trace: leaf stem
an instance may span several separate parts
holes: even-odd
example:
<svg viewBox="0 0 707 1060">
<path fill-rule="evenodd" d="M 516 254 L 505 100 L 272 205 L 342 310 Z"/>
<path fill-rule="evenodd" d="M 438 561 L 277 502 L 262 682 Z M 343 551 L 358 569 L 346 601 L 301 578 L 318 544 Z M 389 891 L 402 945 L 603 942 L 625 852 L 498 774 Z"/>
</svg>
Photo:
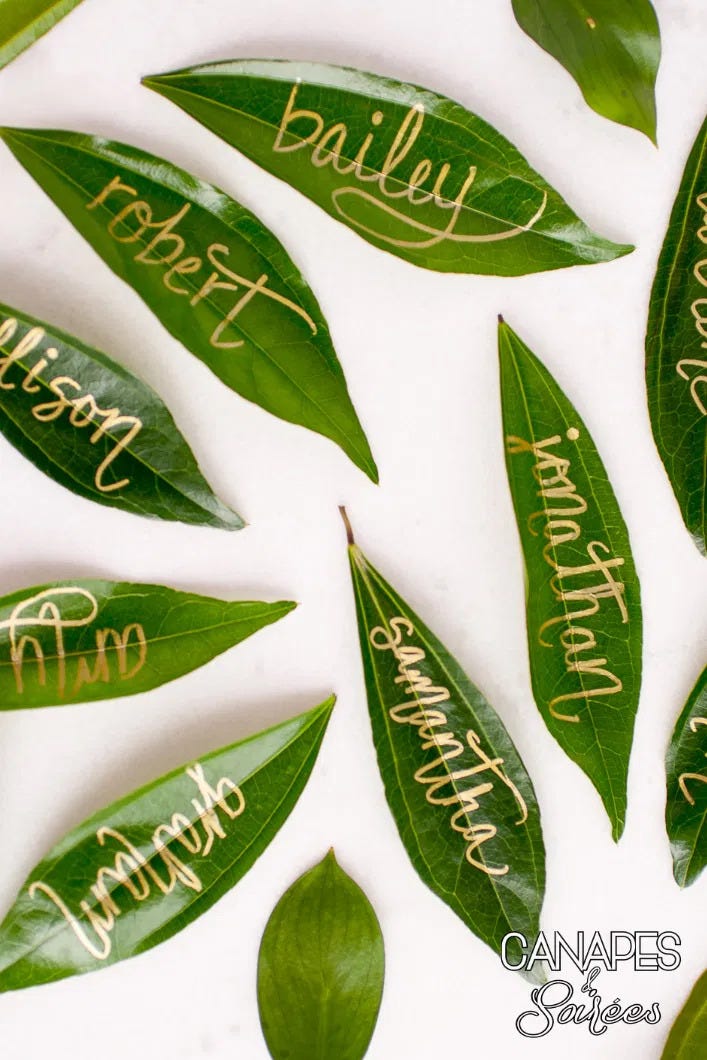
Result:
<svg viewBox="0 0 707 1060">
<path fill-rule="evenodd" d="M 339 511 L 346 529 L 347 539 L 349 546 L 353 546 L 355 542 L 354 536 L 351 524 L 344 506 L 339 506 Z"/>
</svg>

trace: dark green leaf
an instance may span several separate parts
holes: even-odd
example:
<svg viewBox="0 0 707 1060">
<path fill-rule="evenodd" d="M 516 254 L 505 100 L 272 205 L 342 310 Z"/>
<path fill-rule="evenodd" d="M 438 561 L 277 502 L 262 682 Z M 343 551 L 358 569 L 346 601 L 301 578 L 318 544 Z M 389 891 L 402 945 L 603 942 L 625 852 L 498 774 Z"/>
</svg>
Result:
<svg viewBox="0 0 707 1060">
<path fill-rule="evenodd" d="M 76 7 L 82 0 L 0 0 L 0 70 L 24 50 L 33 44 Z"/>
<path fill-rule="evenodd" d="M 655 84 L 661 57 L 660 27 L 653 7 L 649 0 L 512 0 L 515 17 L 524 31 L 568 70 L 578 84 L 588 105 L 603 117 L 643 132 L 656 143 L 656 117 Z"/>
<path fill-rule="evenodd" d="M 114 361 L 63 332 L 0 303 L 0 429 L 10 442 L 44 473 L 77 494 L 106 505 L 147 516 L 233 530 L 240 529 L 245 523 L 213 494 L 165 405 L 154 391 Z"/>
<path fill-rule="evenodd" d="M 707 119 L 690 155 L 673 210 L 665 242 L 660 257 L 651 297 L 646 344 L 646 375 L 649 408 L 656 445 L 669 477 L 687 527 L 701 553 L 707 554 L 707 160 Z"/>
<path fill-rule="evenodd" d="M 633 562 L 627 530 L 601 458 L 579 414 L 540 361 L 508 326 L 501 322 L 499 333 L 502 402 L 507 471 L 525 560 L 527 625 L 531 675 L 535 701 L 548 727 L 566 753 L 582 768 L 599 792 L 610 818 L 614 839 L 620 838 L 625 822 L 627 774 L 641 680 L 642 621 L 639 582 Z"/>
<path fill-rule="evenodd" d="M 707 1037 L 707 970 L 696 983 L 686 1004 L 673 1025 L 662 1056 L 662 1060 L 704 1060 Z"/>
<path fill-rule="evenodd" d="M 177 770 L 96 814 L 66 836 L 33 871 L 0 928 L 0 992 L 16 990 L 99 969 L 146 951 L 174 935 L 200 916 L 242 878 L 279 831 L 299 798 L 314 764 L 334 703 L 333 697 L 319 707 Z"/>
<path fill-rule="evenodd" d="M 515 275 L 615 259 L 634 248 L 616 245 L 592 233 L 559 196 L 500 133 L 464 107 L 426 89 L 355 70 L 321 64 L 263 60 L 234 60 L 145 79 L 146 84 L 171 100 L 260 165 L 297 188 L 333 216 L 374 244 L 415 264 L 440 271 Z"/>
<path fill-rule="evenodd" d="M 431 631 L 364 557 L 350 535 L 349 552 L 373 736 L 387 799 L 409 857 L 422 880 L 459 915 L 466 925 L 498 953 L 505 934 L 516 931 L 531 939 L 537 937 L 545 884 L 545 858 L 538 806 L 530 778 L 499 716 Z M 508 952 L 516 959 L 512 944 Z"/>
<path fill-rule="evenodd" d="M 353 406 L 327 325 L 315 297 L 280 243 L 253 214 L 222 192 L 169 163 L 133 147 L 92 136 L 63 131 L 0 129 L 9 149 L 115 273 L 136 290 L 168 330 L 233 390 L 283 419 L 307 427 L 335 441 L 376 482 L 377 470 Z"/>
<path fill-rule="evenodd" d="M 339 867 L 332 850 L 321 863 L 299 878 L 281 898 L 268 922 L 260 949 L 258 971 L 258 998 L 262 1028 L 271 1056 L 276 1060 L 361 1060 L 366 1053 L 377 1021 L 384 981 L 384 944 L 377 917 L 363 890 Z"/>
<path fill-rule="evenodd" d="M 682 887 L 691 885 L 707 865 L 707 667 L 694 688 L 676 724 L 666 758 L 667 788 L 666 825 L 672 851 L 674 875 L 677 883 Z"/>
<path fill-rule="evenodd" d="M 82 579 L 37 586 L 0 598 L 0 711 L 94 701 L 145 692 L 194 670 L 262 628 L 285 616 L 295 607 L 295 603 L 230 602 L 158 586 Z"/>
</svg>

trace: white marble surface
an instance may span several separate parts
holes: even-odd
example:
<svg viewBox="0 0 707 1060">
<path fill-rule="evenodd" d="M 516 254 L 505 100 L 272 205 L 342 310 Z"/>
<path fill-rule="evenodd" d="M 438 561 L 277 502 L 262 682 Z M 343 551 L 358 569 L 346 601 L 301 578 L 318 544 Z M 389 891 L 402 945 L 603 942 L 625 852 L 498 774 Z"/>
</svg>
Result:
<svg viewBox="0 0 707 1060">
<path fill-rule="evenodd" d="M 658 1060 L 670 1023 L 706 960 L 706 877 L 684 894 L 674 885 L 663 823 L 663 756 L 668 734 L 705 657 L 707 568 L 688 539 L 652 442 L 643 388 L 643 335 L 651 277 L 680 174 L 707 102 L 707 11 L 702 0 L 657 0 L 666 50 L 659 81 L 659 153 L 640 134 L 603 121 L 585 106 L 569 76 L 516 28 L 508 0 L 389 0 L 384 4 L 330 0 L 87 0 L 50 34 L 0 74 L 0 120 L 3 124 L 73 128 L 108 134 L 170 158 L 244 200 L 279 235 L 310 281 L 328 317 L 341 361 L 383 474 L 381 488 L 374 488 L 330 442 L 279 421 L 233 394 L 170 337 L 137 297 L 114 277 L 3 148 L 0 152 L 0 296 L 103 347 L 160 390 L 217 490 L 249 519 L 250 529 L 235 535 L 149 522 L 81 501 L 39 474 L 0 437 L 3 513 L 0 592 L 74 573 L 156 581 L 215 594 L 299 599 L 299 611 L 196 673 L 150 694 L 105 704 L 0 716 L 0 912 L 6 910 L 30 868 L 65 831 L 99 807 L 183 762 L 318 702 L 333 688 L 340 698 L 316 771 L 289 822 L 246 879 L 188 930 L 145 956 L 90 976 L 0 998 L 0 1046 L 4 1060 L 144 1060 L 266 1060 L 255 998 L 256 957 L 262 929 L 283 888 L 334 845 L 341 862 L 366 889 L 384 925 L 388 967 L 385 997 L 369 1060 L 427 1060 L 436 1056 Z M 615 1027 L 596 1040 L 583 1028 L 560 1027 L 542 1041 L 521 1040 L 513 1026 L 529 992 L 419 881 L 406 858 L 384 798 L 370 738 L 343 534 L 335 506 L 346 502 L 362 546 L 458 657 L 503 716 L 535 781 L 544 819 L 549 878 L 543 925 L 548 930 L 676 930 L 684 940 L 679 971 L 602 976 L 606 1000 L 660 1002 L 665 1018 L 657 1027 Z M 514 280 L 432 274 L 380 253 L 139 84 L 140 75 L 237 55 L 327 59 L 431 86 L 475 109 L 505 132 L 594 228 L 639 250 L 612 264 Z M 521 560 L 503 466 L 495 345 L 496 312 L 502 311 L 544 359 L 581 410 L 603 454 L 631 531 L 645 600 L 645 681 L 631 770 L 629 825 L 617 848 L 593 788 L 550 738 L 531 699 L 524 636 Z"/>
</svg>

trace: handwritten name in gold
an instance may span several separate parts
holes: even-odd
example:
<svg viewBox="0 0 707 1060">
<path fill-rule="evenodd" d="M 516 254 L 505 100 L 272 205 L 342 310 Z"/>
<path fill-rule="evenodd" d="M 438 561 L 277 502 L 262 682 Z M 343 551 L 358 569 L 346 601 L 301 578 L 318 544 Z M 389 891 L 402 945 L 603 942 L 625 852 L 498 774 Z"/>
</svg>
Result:
<svg viewBox="0 0 707 1060">
<path fill-rule="evenodd" d="M 36 677 L 40 687 L 46 687 L 48 679 L 47 663 L 55 663 L 56 694 L 62 699 L 69 688 L 73 696 L 85 686 L 101 682 L 108 683 L 116 677 L 122 682 L 129 681 L 139 673 L 147 659 L 147 643 L 143 627 L 138 623 L 130 623 L 120 631 L 107 627 L 95 631 L 95 650 L 84 653 L 67 652 L 65 646 L 65 630 L 88 627 L 97 618 L 99 609 L 97 600 L 89 590 L 76 586 L 61 586 L 44 590 L 16 604 L 8 617 L 0 621 L 0 632 L 6 631 L 10 650 L 10 659 L 18 694 L 22 695 L 26 688 L 26 668 L 29 662 L 36 665 Z M 43 647 L 38 635 L 38 630 L 50 630 L 53 639 L 50 650 Z M 62 615 L 62 605 L 70 608 L 70 618 Z M 109 652 L 113 652 L 116 665 L 112 667 Z M 73 667 L 70 680 L 69 666 Z"/>
<path fill-rule="evenodd" d="M 537 537 L 536 521 L 544 521 L 543 533 L 546 543 L 543 548 L 543 558 L 553 572 L 550 583 L 555 598 L 562 607 L 562 613 L 545 621 L 538 631 L 538 642 L 544 648 L 556 647 L 545 635 L 559 625 L 564 627 L 557 640 L 564 651 L 566 673 L 581 675 L 582 687 L 576 691 L 559 694 L 549 701 L 548 709 L 553 717 L 563 722 L 580 723 L 580 715 L 563 713 L 557 709 L 560 704 L 619 694 L 623 689 L 623 682 L 608 667 L 608 658 L 595 656 L 598 649 L 595 631 L 577 622 L 597 615 L 604 600 L 613 600 L 625 624 L 629 620 L 624 583 L 616 579 L 615 572 L 625 564 L 624 558 L 612 556 L 610 548 L 600 541 L 585 542 L 588 563 L 570 566 L 558 562 L 557 551 L 560 547 L 581 540 L 582 529 L 578 518 L 588 510 L 587 502 L 580 494 L 570 477 L 571 459 L 554 450 L 564 442 L 559 434 L 536 443 L 512 435 L 505 440 L 510 454 L 531 454 L 536 461 L 531 473 L 539 487 L 537 495 L 544 505 L 527 519 L 528 530 Z M 569 428 L 566 438 L 574 443 L 581 435 L 577 428 Z M 599 580 L 586 584 L 595 574 Z M 600 683 L 585 687 L 585 681 Z"/>
<path fill-rule="evenodd" d="M 130 477 L 114 482 L 105 482 L 105 475 L 116 459 L 129 447 L 144 426 L 140 418 L 123 414 L 119 407 L 101 408 L 92 392 L 83 392 L 82 384 L 70 376 L 56 373 L 60 370 L 56 364 L 60 357 L 58 348 L 50 346 L 43 351 L 39 350 L 47 335 L 42 327 L 33 327 L 26 331 L 11 351 L 7 345 L 15 339 L 19 324 L 15 318 L 7 318 L 0 323 L 0 390 L 11 391 L 19 387 L 24 393 L 35 394 L 42 392 L 41 382 L 57 400 L 36 403 L 31 410 L 33 417 L 42 424 L 57 421 L 68 411 L 68 421 L 76 430 L 90 428 L 89 443 L 96 446 L 107 435 L 114 444 L 95 471 L 94 486 L 102 493 L 113 493 L 130 485 Z M 11 382 L 8 377 L 13 366 L 26 372 L 22 381 Z M 41 355 L 30 367 L 26 359 L 37 352 Z"/>
<path fill-rule="evenodd" d="M 690 383 L 690 392 L 693 402 L 703 416 L 707 416 L 707 358 L 683 358 L 677 362 L 676 371 L 681 378 Z M 697 332 L 703 340 L 707 340 L 707 297 L 699 297 L 692 302 L 691 312 L 695 320 Z M 696 204 L 703 213 L 702 224 L 696 236 L 702 244 L 707 244 L 707 192 L 697 196 Z M 693 274 L 703 288 L 707 288 L 707 258 L 703 258 L 694 267 Z M 707 351 L 707 341 L 701 341 L 701 348 Z"/>
<path fill-rule="evenodd" d="M 375 110 L 371 119 L 373 130 L 367 133 L 352 160 L 347 157 L 346 146 L 350 131 L 345 122 L 339 120 L 325 130 L 325 120 L 317 110 L 295 108 L 300 85 L 294 83 L 272 147 L 274 153 L 288 153 L 312 147 L 310 162 L 316 169 L 329 165 L 341 176 L 351 176 L 358 182 L 332 190 L 332 203 L 337 213 L 351 225 L 383 242 L 402 248 L 425 249 L 445 242 L 460 243 L 493 243 L 518 237 L 534 228 L 546 210 L 548 196 L 544 191 L 540 205 L 531 218 L 522 226 L 510 226 L 500 231 L 471 234 L 456 231 L 463 210 L 470 210 L 467 199 L 477 177 L 477 166 L 468 166 L 466 175 L 457 190 L 446 190 L 452 163 L 443 161 L 433 177 L 434 165 L 430 158 L 422 158 L 405 178 L 399 171 L 423 131 L 426 112 L 423 104 L 418 103 L 411 107 L 400 123 L 380 170 L 373 170 L 366 165 L 366 157 L 385 116 L 381 110 Z M 434 225 L 396 209 L 390 202 L 405 199 L 411 207 L 433 206 L 448 213 L 448 218 Z M 392 219 L 413 231 L 409 238 L 395 238 L 379 226 L 371 227 L 367 222 L 377 213 L 381 214 L 380 223 Z M 292 124 L 305 121 L 313 123 L 306 136 L 291 130 Z M 367 191 L 358 185 L 369 185 L 376 193 Z M 284 142 L 286 138 L 296 137 L 295 142 Z"/>
<path fill-rule="evenodd" d="M 129 200 L 112 218 L 107 226 L 108 233 L 118 244 L 127 245 L 135 244 L 138 248 L 133 260 L 149 268 L 156 267 L 164 270 L 162 280 L 166 289 L 176 296 L 188 299 L 190 307 L 195 308 L 204 302 L 221 318 L 209 337 L 209 345 L 216 349 L 234 349 L 244 346 L 245 338 L 224 338 L 227 331 L 256 297 L 281 305 L 304 320 L 313 334 L 317 333 L 317 325 L 300 305 L 268 286 L 269 274 L 263 273 L 255 280 L 244 277 L 227 265 L 231 250 L 226 244 L 211 243 L 206 250 L 205 257 L 186 252 L 186 238 L 176 230 L 192 210 L 192 203 L 186 202 L 177 212 L 163 220 L 155 220 L 152 206 L 144 199 L 139 198 L 137 190 L 115 176 L 87 206 L 87 210 L 96 210 L 119 196 Z M 231 305 L 227 308 L 217 304 L 221 292 L 227 292 Z M 206 268 L 208 275 L 195 282 L 191 279 Z"/>
<path fill-rule="evenodd" d="M 688 788 L 688 783 L 692 782 L 699 783 L 707 783 L 707 773 L 692 772 L 687 772 L 680 775 L 678 782 L 682 793 L 687 802 L 694 807 L 696 800 L 694 796 Z M 697 733 L 700 726 L 707 726 L 707 718 L 700 717 L 696 717 L 691 719 L 689 726 L 691 733 Z M 704 756 L 707 758 L 707 751 Z"/>
<path fill-rule="evenodd" d="M 176 812 L 169 822 L 160 825 L 153 831 L 149 851 L 140 850 L 122 833 L 109 826 L 98 828 L 95 839 L 102 848 L 112 840 L 119 848 L 111 863 L 100 867 L 89 890 L 89 897 L 79 902 L 79 913 L 74 913 L 54 887 L 42 881 L 35 881 L 27 888 L 30 899 L 44 894 L 57 908 L 83 948 L 99 962 L 110 958 L 116 921 L 125 910 L 118 904 L 116 890 L 122 886 L 127 897 L 139 904 L 153 897 L 170 895 L 180 885 L 196 893 L 203 892 L 203 883 L 195 868 L 174 852 L 176 843 L 190 856 L 208 857 L 217 839 L 224 840 L 228 835 L 218 811 L 232 822 L 244 812 L 246 804 L 242 790 L 229 778 L 223 776 L 214 787 L 208 782 L 202 765 L 198 763 L 184 772 L 196 785 L 198 793 L 190 802 L 197 817 Z"/>
<path fill-rule="evenodd" d="M 476 856 L 483 844 L 493 839 L 499 830 L 490 821 L 473 821 L 471 816 L 481 809 L 480 799 L 492 792 L 496 780 L 510 790 L 520 810 L 520 818 L 514 823 L 520 827 L 527 820 L 528 810 L 520 792 L 503 770 L 504 759 L 490 757 L 484 750 L 477 734 L 472 730 L 467 731 L 464 742 L 448 729 L 448 716 L 438 705 L 451 699 L 447 687 L 436 685 L 416 667 L 426 659 L 426 653 L 419 646 L 404 643 L 404 639 L 415 636 L 414 626 L 407 618 L 397 616 L 390 619 L 389 626 L 377 626 L 369 634 L 371 645 L 378 651 L 391 651 L 398 664 L 398 676 L 394 679 L 396 684 L 404 685 L 403 694 L 410 698 L 389 710 L 389 716 L 396 723 L 417 728 L 423 751 L 438 750 L 439 755 L 416 770 L 413 780 L 426 787 L 426 799 L 432 806 L 457 807 L 450 820 L 451 829 L 460 834 L 467 845 L 465 856 L 468 863 L 489 876 L 503 876 L 509 872 L 508 864 L 494 866 Z M 449 762 L 465 754 L 470 749 L 479 761 L 475 765 L 465 768 L 450 769 Z M 478 783 L 463 785 L 472 778 L 480 778 L 482 774 L 488 774 Z"/>
</svg>

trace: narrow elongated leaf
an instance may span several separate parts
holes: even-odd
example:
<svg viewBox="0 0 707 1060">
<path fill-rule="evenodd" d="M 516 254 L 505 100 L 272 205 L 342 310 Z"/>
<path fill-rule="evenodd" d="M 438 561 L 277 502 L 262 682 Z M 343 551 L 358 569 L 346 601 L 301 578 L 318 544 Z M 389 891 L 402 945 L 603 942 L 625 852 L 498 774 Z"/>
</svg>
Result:
<svg viewBox="0 0 707 1060">
<path fill-rule="evenodd" d="M 289 613 L 297 605 L 286 601 L 276 603 L 225 601 L 154 585 L 80 579 L 27 588 L 0 599 L 0 711 L 94 701 L 145 692 L 200 667 L 229 648 Z"/>
<path fill-rule="evenodd" d="M 707 865 L 707 668 L 705 668 L 686 703 L 675 727 L 666 757 L 667 790 L 666 825 L 672 851 L 674 875 L 677 883 L 682 887 L 691 885 Z"/>
<path fill-rule="evenodd" d="M 0 992 L 16 990 L 103 968 L 157 946 L 199 917 L 243 877 L 278 832 L 299 798 L 314 765 L 334 703 L 333 697 L 319 707 L 175 771 L 96 814 L 66 836 L 32 872 L 0 928 Z"/>
<path fill-rule="evenodd" d="M 659 260 L 651 297 L 646 343 L 646 376 L 649 410 L 656 445 L 669 477 L 686 525 L 696 545 L 703 554 L 707 554 L 707 158 L 707 119 L 691 152 L 674 206 L 667 234 Z"/>
<path fill-rule="evenodd" d="M 356 70 L 321 64 L 263 60 L 235 60 L 147 78 L 145 82 L 266 169 L 286 181 L 373 244 L 420 266 L 441 271 L 515 275 L 611 260 L 634 249 L 612 243 L 594 234 L 499 132 L 460 105 L 426 89 Z"/>
<path fill-rule="evenodd" d="M 349 554 L 373 736 L 388 803 L 413 866 L 430 889 L 446 902 L 473 932 L 499 953 L 503 937 L 511 931 L 536 938 L 545 885 L 545 859 L 539 810 L 530 778 L 503 724 L 491 706 L 436 637 L 366 559 L 349 534 Z M 513 942 L 508 950 L 515 957 Z"/>
<path fill-rule="evenodd" d="M 501 321 L 499 333 L 503 422 L 508 477 L 525 560 L 527 628 L 532 685 L 536 702 L 548 728 L 571 759 L 583 769 L 602 798 L 612 824 L 613 837 L 618 840 L 625 824 L 627 775 L 641 680 L 642 620 L 639 584 L 631 552 L 627 530 L 603 463 L 581 417 L 544 366 L 510 328 Z"/>
<path fill-rule="evenodd" d="M 0 303 L 0 429 L 7 439 L 43 472 L 73 492 L 100 503 L 142 515 L 232 530 L 241 529 L 244 521 L 215 496 L 200 471 L 191 450 L 177 428 L 167 408 L 153 390 L 104 354 L 45 323 Z"/>
<path fill-rule="evenodd" d="M 579 86 L 588 105 L 599 114 L 611 120 L 643 132 L 656 143 L 656 115 L 655 86 L 661 55 L 660 27 L 651 0 L 512 0 L 516 19 L 525 32 L 568 70 Z"/>
<path fill-rule="evenodd" d="M 24 50 L 33 44 L 76 7 L 82 0 L 0 0 L 0 70 Z"/>
<path fill-rule="evenodd" d="M 253 214 L 222 192 L 169 163 L 136 148 L 97 137 L 64 131 L 3 129 L 0 134 L 15 156 L 115 273 L 134 288 L 167 329 L 233 390 L 283 419 L 307 427 L 335 441 L 374 481 L 378 479 L 374 461 L 352 404 L 325 319 L 312 292 L 280 243 Z"/>
<path fill-rule="evenodd" d="M 321 863 L 299 878 L 281 898 L 269 920 L 261 944 L 258 968 L 258 998 L 262 1028 L 272 1060 L 361 1060 L 365 1056 L 378 1018 L 384 979 L 384 944 L 378 919 L 364 892 L 339 866 L 332 850 Z"/>
<path fill-rule="evenodd" d="M 685 1005 L 672 1027 L 662 1055 L 662 1060 L 704 1060 L 707 1037 L 707 971 L 705 971 L 695 985 Z"/>
</svg>

